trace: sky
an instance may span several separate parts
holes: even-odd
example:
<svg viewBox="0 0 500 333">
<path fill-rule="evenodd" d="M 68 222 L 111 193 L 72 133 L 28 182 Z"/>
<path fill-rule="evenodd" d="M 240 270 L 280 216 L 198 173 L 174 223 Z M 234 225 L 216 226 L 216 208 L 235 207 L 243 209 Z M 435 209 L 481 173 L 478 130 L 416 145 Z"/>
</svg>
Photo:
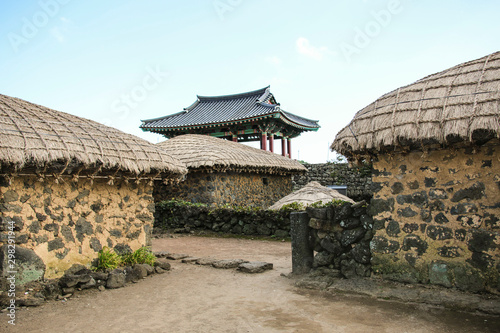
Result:
<svg viewBox="0 0 500 333">
<path fill-rule="evenodd" d="M 104 1 L 88 0 L 42 0 L 37 1 L 2 1 L 0 5 L 0 93 L 106 124 L 156 143 L 165 140 L 161 135 L 140 131 L 141 119 L 155 118 L 175 113 L 192 104 L 198 95 L 206 96 L 234 94 L 271 86 L 271 91 L 284 110 L 311 119 L 318 120 L 321 127 L 317 132 L 306 132 L 292 141 L 292 157 L 310 163 L 322 163 L 334 160 L 337 155 L 328 148 L 337 133 L 350 122 L 355 113 L 384 94 L 429 75 L 500 50 L 500 0 L 307 0 L 194 0 L 190 1 L 156 0 L 145 1 L 117 0 Z"/>
</svg>

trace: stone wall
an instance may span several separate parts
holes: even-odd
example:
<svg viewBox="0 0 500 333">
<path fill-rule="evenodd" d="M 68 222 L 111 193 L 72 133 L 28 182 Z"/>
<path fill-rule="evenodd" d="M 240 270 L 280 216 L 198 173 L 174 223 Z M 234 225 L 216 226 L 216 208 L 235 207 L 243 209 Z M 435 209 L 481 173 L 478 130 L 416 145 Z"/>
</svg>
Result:
<svg viewBox="0 0 500 333">
<path fill-rule="evenodd" d="M 374 217 L 375 235 L 371 243 L 373 269 L 375 273 L 394 280 L 408 282 L 430 283 L 472 291 L 500 291 L 499 273 L 500 269 L 500 163 L 500 147 L 498 143 L 476 149 L 470 148 L 451 150 L 436 150 L 425 154 L 421 152 L 412 152 L 408 154 L 381 155 L 373 165 L 374 171 L 373 181 L 375 191 L 370 210 Z"/>
<path fill-rule="evenodd" d="M 318 270 L 332 277 L 337 277 L 341 276 L 346 278 L 361 277 L 369 277 L 371 273 L 371 264 L 370 241 L 372 237 L 373 220 L 367 213 L 367 207 L 366 202 L 362 201 L 355 204 L 347 203 L 340 205 L 331 205 L 325 208 L 307 208 L 306 213 L 292 213 L 292 244 L 293 266 L 298 268 L 300 274 L 307 273 L 310 269 Z M 306 244 L 298 244 L 296 239 L 302 238 L 301 243 L 308 239 L 295 234 L 303 230 L 303 226 L 296 227 L 295 223 L 306 224 L 308 228 L 310 246 L 303 246 Z M 309 269 L 302 268 L 304 262 L 310 262 Z M 305 219 L 299 214 L 308 214 Z M 294 252 L 299 254 L 294 257 Z M 307 260 L 309 255 L 312 260 Z M 298 252 L 294 247 L 299 248 Z"/>
<path fill-rule="evenodd" d="M 351 198 L 355 201 L 365 200 L 369 201 L 372 195 L 371 166 L 355 167 L 350 167 L 345 163 L 326 163 L 324 164 L 303 164 L 308 169 L 308 173 L 302 175 L 294 176 L 293 180 L 294 184 L 293 189 L 298 190 L 311 181 L 318 181 L 322 186 L 333 185 L 347 185 L 347 196 Z"/>
<path fill-rule="evenodd" d="M 289 238 L 290 226 L 289 211 L 275 211 L 256 208 L 239 209 L 235 209 L 219 207 L 211 207 L 207 205 L 185 203 L 174 200 L 157 203 L 156 207 L 154 227 L 154 233 L 171 232 L 189 232 L 197 230 L 208 230 L 222 233 L 243 235 L 274 236 L 280 238 Z"/>
<path fill-rule="evenodd" d="M 197 203 L 222 205 L 227 204 L 233 206 L 260 207 L 267 207 L 273 204 L 280 199 L 292 192 L 292 185 L 291 176 L 250 173 L 243 172 L 239 173 L 235 172 L 221 172 L 209 173 L 192 171 L 188 173 L 186 180 L 177 184 L 169 185 L 165 185 L 160 182 L 155 183 L 155 199 L 157 203 L 164 200 L 177 199 Z"/>
<path fill-rule="evenodd" d="M 14 226 L 15 234 L 16 264 L 18 272 L 17 283 L 20 284 L 43 277 L 48 278 L 59 277 L 75 263 L 87 265 L 96 258 L 99 250 L 105 246 L 113 248 L 118 252 L 135 250 L 143 246 L 150 246 L 154 211 L 155 207 L 152 195 L 153 187 L 145 184 L 127 184 L 123 182 L 113 185 L 107 185 L 107 179 L 95 179 L 93 183 L 86 179 L 81 179 L 76 183 L 66 179 L 58 184 L 49 178 L 41 183 L 36 177 L 22 176 L 12 178 L 10 185 L 4 178 L 0 178 L 0 254 L 3 274 L 5 278 L 8 252 L 9 226 Z"/>
</svg>

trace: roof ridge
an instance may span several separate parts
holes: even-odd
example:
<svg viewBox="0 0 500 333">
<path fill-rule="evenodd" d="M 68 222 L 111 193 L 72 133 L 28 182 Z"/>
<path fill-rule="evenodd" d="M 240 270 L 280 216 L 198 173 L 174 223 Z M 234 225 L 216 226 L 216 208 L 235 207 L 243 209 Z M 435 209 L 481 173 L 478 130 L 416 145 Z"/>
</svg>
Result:
<svg viewBox="0 0 500 333">
<path fill-rule="evenodd" d="M 230 99 L 234 99 L 255 95 L 261 95 L 265 94 L 268 89 L 270 89 L 270 85 L 267 85 L 269 86 L 263 88 L 247 92 L 242 93 L 225 95 L 211 96 L 205 96 L 197 95 L 198 100 L 217 100 Z"/>
</svg>

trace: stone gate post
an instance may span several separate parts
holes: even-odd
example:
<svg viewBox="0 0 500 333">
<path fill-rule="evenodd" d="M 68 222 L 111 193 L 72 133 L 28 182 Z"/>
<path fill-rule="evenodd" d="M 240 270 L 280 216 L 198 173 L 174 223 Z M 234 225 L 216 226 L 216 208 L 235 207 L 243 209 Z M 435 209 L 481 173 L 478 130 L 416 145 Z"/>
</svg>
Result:
<svg viewBox="0 0 500 333">
<path fill-rule="evenodd" d="M 292 274 L 304 274 L 309 272 L 312 267 L 314 255 L 309 239 L 309 215 L 305 212 L 292 212 L 290 215 L 291 228 L 290 232 L 291 236 L 292 254 Z"/>
</svg>

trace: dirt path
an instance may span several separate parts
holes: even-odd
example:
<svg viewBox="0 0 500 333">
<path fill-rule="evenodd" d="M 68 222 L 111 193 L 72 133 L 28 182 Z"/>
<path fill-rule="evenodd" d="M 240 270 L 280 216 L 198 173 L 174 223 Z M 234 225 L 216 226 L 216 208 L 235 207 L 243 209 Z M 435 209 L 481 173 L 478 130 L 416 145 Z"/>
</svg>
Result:
<svg viewBox="0 0 500 333">
<path fill-rule="evenodd" d="M 124 288 L 102 292 L 94 291 L 79 295 L 66 302 L 58 301 L 47 302 L 43 307 L 18 310 L 16 327 L 8 326 L 5 314 L 1 314 L 0 332 L 209 332 L 402 332 L 499 332 L 500 318 L 459 313 L 420 305 L 412 305 L 374 300 L 366 297 L 340 296 L 325 296 L 318 292 L 300 290 L 294 287 L 292 281 L 279 275 L 291 272 L 290 243 L 193 237 L 180 237 L 154 240 L 154 250 L 221 259 L 240 259 L 268 261 L 274 263 L 274 270 L 254 275 L 177 262 L 172 262 L 172 270 L 166 274 L 149 277 L 136 284 L 130 284 Z"/>
</svg>

